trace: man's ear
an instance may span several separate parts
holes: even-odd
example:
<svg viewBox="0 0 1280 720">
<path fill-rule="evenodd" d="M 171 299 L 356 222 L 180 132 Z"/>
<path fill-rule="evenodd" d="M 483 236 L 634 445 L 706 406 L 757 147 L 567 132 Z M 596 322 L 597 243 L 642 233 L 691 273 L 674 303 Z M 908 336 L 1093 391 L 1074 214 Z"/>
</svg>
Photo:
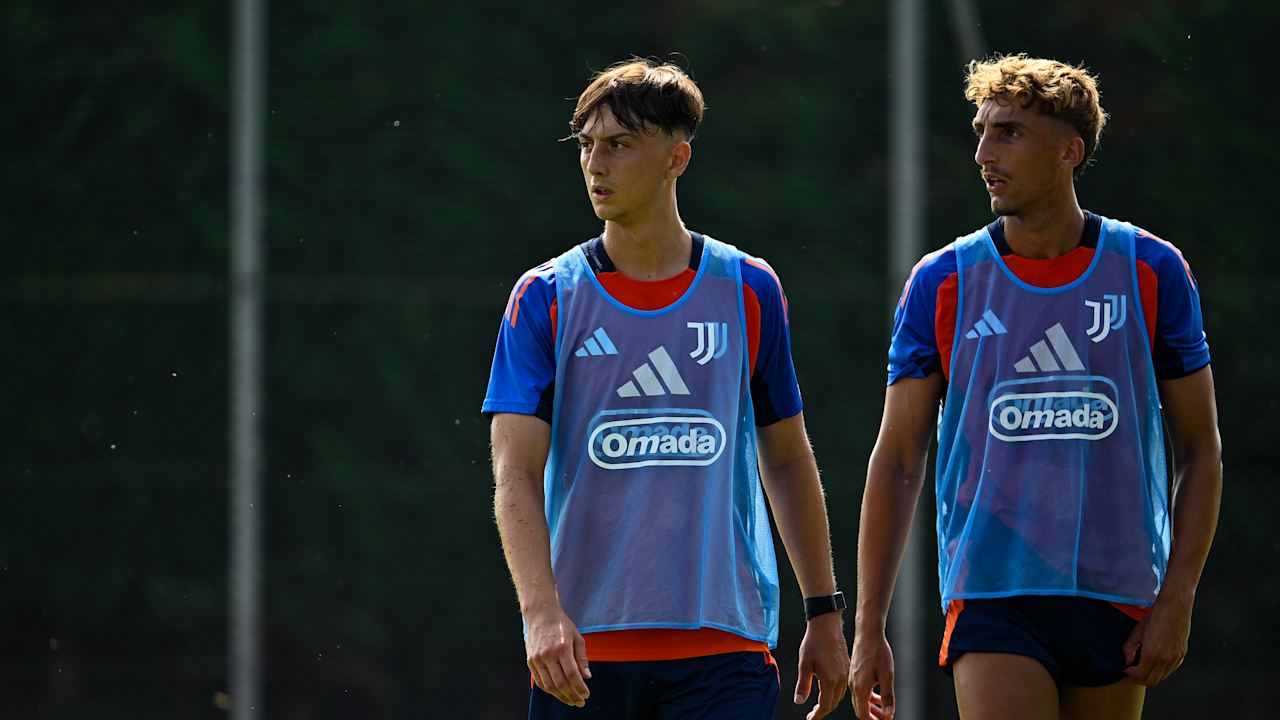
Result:
<svg viewBox="0 0 1280 720">
<path fill-rule="evenodd" d="M 1062 160 L 1072 168 L 1073 172 L 1085 161 L 1085 151 L 1083 139 L 1078 135 L 1072 135 L 1068 140 L 1067 144 L 1063 151 Z"/>
<path fill-rule="evenodd" d="M 686 140 L 679 140 L 672 147 L 670 154 L 670 162 L 668 170 L 668 178 L 673 179 L 678 178 L 684 173 L 688 166 L 691 156 L 691 144 Z"/>
</svg>

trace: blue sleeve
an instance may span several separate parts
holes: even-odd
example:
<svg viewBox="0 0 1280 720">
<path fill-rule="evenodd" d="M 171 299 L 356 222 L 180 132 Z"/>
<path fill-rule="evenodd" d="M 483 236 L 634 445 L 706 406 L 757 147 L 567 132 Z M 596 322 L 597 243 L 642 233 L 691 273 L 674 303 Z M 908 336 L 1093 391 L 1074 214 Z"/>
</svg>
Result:
<svg viewBox="0 0 1280 720">
<path fill-rule="evenodd" d="M 555 342 L 551 321 L 551 305 L 555 298 L 554 270 L 549 263 L 530 270 L 518 281 L 513 289 L 500 327 L 487 392 L 481 409 L 487 416 L 498 412 L 534 415 L 551 423 L 555 373 Z"/>
<path fill-rule="evenodd" d="M 791 352 L 787 300 L 780 281 L 768 263 L 759 258 L 746 258 L 741 263 L 743 284 L 754 293 L 760 308 L 760 323 L 756 363 L 751 379 L 751 392 L 756 425 L 763 427 L 797 415 L 804 409 Z"/>
<path fill-rule="evenodd" d="M 922 378 L 942 370 L 940 353 L 935 328 L 939 287 L 946 278 L 956 272 L 955 252 L 950 245 L 943 249 L 927 255 L 918 262 L 906 282 L 895 312 L 889 352 L 887 385 L 891 385 L 903 378 Z"/>
<path fill-rule="evenodd" d="M 1174 245 L 1142 231 L 1139 235 L 1136 247 L 1138 259 L 1148 264 L 1155 271 L 1157 278 L 1157 307 L 1153 353 L 1153 362 L 1157 377 L 1162 380 L 1174 379 L 1192 374 L 1210 363 L 1210 353 L 1204 329 L 1198 285 L 1189 265 L 1181 253 Z"/>
</svg>

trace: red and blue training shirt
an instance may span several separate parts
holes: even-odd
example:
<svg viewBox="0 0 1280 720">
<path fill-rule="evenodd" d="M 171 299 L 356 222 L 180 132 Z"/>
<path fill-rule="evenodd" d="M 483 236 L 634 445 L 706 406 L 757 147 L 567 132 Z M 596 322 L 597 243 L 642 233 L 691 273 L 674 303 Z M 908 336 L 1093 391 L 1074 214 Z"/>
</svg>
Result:
<svg viewBox="0 0 1280 720">
<path fill-rule="evenodd" d="M 529 270 L 514 287 L 499 334 L 488 392 L 482 408 L 486 414 L 505 412 L 538 416 L 550 423 L 554 409 L 556 364 L 555 342 L 558 319 L 556 274 L 550 262 Z M 801 413 L 802 404 L 790 351 L 786 296 L 776 275 L 764 260 L 745 256 L 740 263 L 752 403 L 756 426 L 765 426 Z M 696 630 L 664 629 L 636 629 L 586 633 L 588 658 L 601 661 L 665 660 L 741 651 L 768 651 L 765 643 L 706 627 Z M 689 267 L 672 278 L 651 282 L 634 280 L 619 273 L 606 253 L 601 236 L 580 245 L 594 274 L 611 297 L 632 309 L 650 311 L 664 308 L 682 297 L 696 277 L 703 254 L 704 237 L 692 232 L 693 244 Z"/>
<path fill-rule="evenodd" d="M 1211 360 L 1204 331 L 1197 283 L 1186 260 L 1176 246 L 1149 233 L 1139 234 L 1135 248 L 1138 280 L 1157 379 L 1166 380 L 1187 376 L 1207 366 Z M 954 247 L 949 245 L 920 259 L 909 277 L 896 310 L 888 364 L 888 385 L 902 378 L 922 378 L 939 371 L 948 379 L 955 340 L 958 287 L 957 262 Z M 1006 241 L 1002 222 L 999 218 L 987 228 L 1003 260 L 1020 279 L 1031 285 L 1047 288 L 1065 285 L 1079 277 L 1093 262 L 1101 226 L 1100 216 L 1088 211 L 1080 245 L 1060 257 L 1049 259 L 1028 259 L 1014 254 Z"/>
<path fill-rule="evenodd" d="M 1139 229 L 1133 236 L 1133 273 L 1145 324 L 1143 328 L 1151 355 L 1151 367 L 1157 379 L 1166 380 L 1190 375 L 1208 365 L 1210 359 L 1202 321 L 1197 284 L 1185 259 L 1173 245 Z M 895 315 L 895 326 L 890 349 L 889 385 L 903 378 L 920 378 L 939 371 L 950 384 L 954 352 L 957 348 L 957 316 L 962 282 L 958 272 L 957 242 L 923 257 L 908 280 Z M 1088 213 L 1079 246 L 1056 259 L 1030 259 L 1014 255 L 1006 240 L 1001 219 L 985 228 L 1003 264 L 1021 281 L 1036 288 L 1064 288 L 1077 282 L 1095 263 L 1103 220 L 1093 213 Z M 1006 333 L 998 318 L 989 320 L 995 325 L 980 324 L 965 337 Z M 1118 607 L 1137 618 L 1146 609 L 1117 602 Z M 1034 363 L 1025 358 L 1018 366 L 1019 372 L 1033 370 Z M 940 494 L 940 514 L 946 506 Z"/>
</svg>

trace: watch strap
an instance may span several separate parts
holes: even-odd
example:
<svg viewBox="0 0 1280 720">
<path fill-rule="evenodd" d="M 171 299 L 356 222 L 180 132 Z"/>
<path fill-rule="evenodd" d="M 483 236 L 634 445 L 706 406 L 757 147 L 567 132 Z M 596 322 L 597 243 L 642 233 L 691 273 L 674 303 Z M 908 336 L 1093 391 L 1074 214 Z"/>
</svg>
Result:
<svg viewBox="0 0 1280 720">
<path fill-rule="evenodd" d="M 838 591 L 832 595 L 804 598 L 805 619 L 809 620 L 821 615 L 838 611 L 847 607 L 843 592 Z"/>
</svg>

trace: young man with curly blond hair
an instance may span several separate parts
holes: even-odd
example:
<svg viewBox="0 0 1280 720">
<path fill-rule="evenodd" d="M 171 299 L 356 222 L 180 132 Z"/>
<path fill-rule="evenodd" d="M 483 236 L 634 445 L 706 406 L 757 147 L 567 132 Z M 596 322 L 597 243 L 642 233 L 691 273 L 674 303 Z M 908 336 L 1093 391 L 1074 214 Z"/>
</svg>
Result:
<svg viewBox="0 0 1280 720">
<path fill-rule="evenodd" d="M 823 491 L 806 433 L 790 349 L 786 297 L 770 265 L 711 237 L 686 229 L 676 208 L 676 183 L 689 167 L 692 139 L 703 116 L 703 94 L 677 66 L 640 60 L 620 63 L 598 75 L 580 95 L 571 123 L 584 183 L 604 233 L 525 273 L 514 287 L 499 335 L 484 411 L 491 415 L 496 519 L 524 621 L 532 719 L 567 718 L 752 720 L 774 717 L 779 674 L 770 652 L 778 635 L 779 586 L 763 486 L 804 596 L 808 626 L 800 648 L 796 704 L 809 697 L 815 676 L 820 687 L 811 720 L 831 713 L 846 691 L 848 657 L 839 610 L 845 603 L 835 584 Z"/>
<path fill-rule="evenodd" d="M 1186 655 L 1193 599 L 1216 527 L 1222 478 L 1213 384 L 1195 277 L 1178 249 L 1145 230 L 1080 209 L 1074 186 L 1097 147 L 1105 121 L 1095 78 L 1082 68 L 1019 54 L 970 63 L 965 97 L 976 105 L 977 162 L 996 221 L 922 258 L 908 279 L 895 315 L 883 423 L 869 462 L 858 547 L 858 595 L 849 689 L 859 718 L 893 716 L 893 660 L 884 632 L 890 596 L 924 475 L 929 438 L 938 422 L 936 485 L 940 592 L 946 623 L 938 662 L 952 675 L 963 720 L 1128 719 L 1140 717 L 1146 689 L 1172 674 Z M 1170 506 L 1162 412 L 1168 429 L 1175 492 Z"/>
</svg>

